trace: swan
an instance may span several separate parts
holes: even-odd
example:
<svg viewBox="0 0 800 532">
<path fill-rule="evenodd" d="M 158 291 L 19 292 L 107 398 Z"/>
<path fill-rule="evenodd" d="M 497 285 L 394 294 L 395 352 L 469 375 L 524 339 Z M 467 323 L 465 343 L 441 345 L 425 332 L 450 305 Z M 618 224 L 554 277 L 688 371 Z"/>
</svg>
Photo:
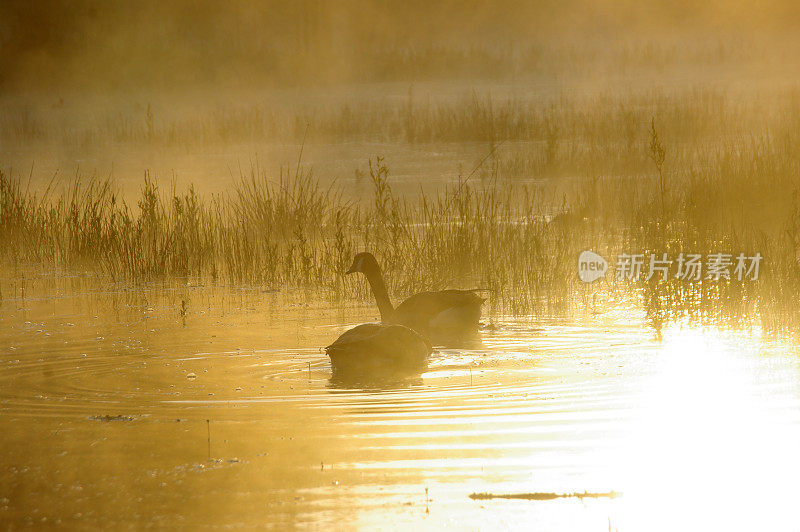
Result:
<svg viewBox="0 0 800 532">
<path fill-rule="evenodd" d="M 452 338 L 476 333 L 481 313 L 481 307 L 485 300 L 477 295 L 474 290 L 450 290 L 421 292 L 410 297 L 394 308 L 390 300 L 380 268 L 374 256 L 366 251 L 356 255 L 351 266 L 346 274 L 361 272 L 366 276 L 378 306 L 383 323 L 404 325 L 430 338 Z"/>
<path fill-rule="evenodd" d="M 421 335 L 405 326 L 368 323 L 359 325 L 343 333 L 339 338 L 326 348 L 326 353 L 330 358 L 334 372 L 351 372 L 356 371 L 366 373 L 385 371 L 390 372 L 423 372 L 427 366 L 427 359 L 433 348 Z"/>
</svg>

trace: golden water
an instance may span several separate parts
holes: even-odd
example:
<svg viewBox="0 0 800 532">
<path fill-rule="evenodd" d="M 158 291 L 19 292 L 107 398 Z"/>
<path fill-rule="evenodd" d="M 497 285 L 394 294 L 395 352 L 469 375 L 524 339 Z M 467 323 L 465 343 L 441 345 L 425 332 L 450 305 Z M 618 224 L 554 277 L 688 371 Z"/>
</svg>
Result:
<svg viewBox="0 0 800 532">
<path fill-rule="evenodd" d="M 4 527 L 22 525 L 104 528 L 178 527 L 416 528 L 576 530 L 793 530 L 800 469 L 800 364 L 794 346 L 758 340 L 757 335 L 680 327 L 669 328 L 660 342 L 632 316 L 613 312 L 567 320 L 494 318 L 474 349 L 438 349 L 420 379 L 355 387 L 333 381 L 324 347 L 349 326 L 376 318 L 372 305 L 344 306 L 323 294 L 186 286 L 158 286 L 135 290 L 78 279 L 4 283 L 0 306 L 0 521 Z M 604 492 L 623 492 L 616 499 L 472 500 L 470 493 Z"/>
</svg>

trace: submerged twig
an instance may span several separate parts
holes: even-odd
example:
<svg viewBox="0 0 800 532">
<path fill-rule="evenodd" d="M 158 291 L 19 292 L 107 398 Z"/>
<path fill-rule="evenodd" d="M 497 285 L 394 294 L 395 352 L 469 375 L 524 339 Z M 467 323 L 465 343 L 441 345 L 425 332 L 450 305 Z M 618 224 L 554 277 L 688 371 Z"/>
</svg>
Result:
<svg viewBox="0 0 800 532">
<path fill-rule="evenodd" d="M 207 419 L 207 434 L 208 454 L 208 459 L 210 462 L 211 458 L 211 445 L 210 424 L 210 419 Z"/>
<path fill-rule="evenodd" d="M 502 499 L 542 500 L 551 500 L 561 498 L 617 498 L 623 495 L 621 492 L 612 491 L 608 492 L 585 492 L 581 493 L 577 492 L 560 494 L 551 492 L 538 492 L 526 493 L 504 494 L 480 493 L 473 493 L 468 496 L 474 500 L 482 500 L 499 498 Z"/>
</svg>

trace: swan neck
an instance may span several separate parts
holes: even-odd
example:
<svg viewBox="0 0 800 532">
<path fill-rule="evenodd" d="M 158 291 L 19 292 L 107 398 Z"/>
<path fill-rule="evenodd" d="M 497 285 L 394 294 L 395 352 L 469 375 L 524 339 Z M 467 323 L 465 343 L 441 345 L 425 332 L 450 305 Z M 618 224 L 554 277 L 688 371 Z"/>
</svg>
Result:
<svg viewBox="0 0 800 532">
<path fill-rule="evenodd" d="M 375 266 L 376 267 L 364 272 L 370 285 L 378 307 L 380 312 L 382 321 L 388 321 L 394 310 L 390 300 L 384 280 L 379 267 Z"/>
</svg>

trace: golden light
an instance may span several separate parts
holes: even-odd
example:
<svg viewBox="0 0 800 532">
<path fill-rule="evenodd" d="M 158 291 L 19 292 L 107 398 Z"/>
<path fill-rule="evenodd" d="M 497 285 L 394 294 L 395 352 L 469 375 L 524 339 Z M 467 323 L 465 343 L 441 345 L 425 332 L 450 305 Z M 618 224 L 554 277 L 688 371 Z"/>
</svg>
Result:
<svg viewBox="0 0 800 532">
<path fill-rule="evenodd" d="M 789 402 L 779 400 L 778 380 L 771 375 L 769 358 L 778 354 L 761 355 L 756 341 L 746 341 L 740 336 L 695 329 L 674 329 L 667 333 L 663 347 L 656 352 L 652 376 L 644 381 L 643 398 L 629 442 L 621 457 L 626 485 L 619 525 L 622 530 L 779 530 L 790 526 L 800 489 L 797 479 L 800 467 L 797 457 L 799 435 L 788 414 Z"/>
</svg>

